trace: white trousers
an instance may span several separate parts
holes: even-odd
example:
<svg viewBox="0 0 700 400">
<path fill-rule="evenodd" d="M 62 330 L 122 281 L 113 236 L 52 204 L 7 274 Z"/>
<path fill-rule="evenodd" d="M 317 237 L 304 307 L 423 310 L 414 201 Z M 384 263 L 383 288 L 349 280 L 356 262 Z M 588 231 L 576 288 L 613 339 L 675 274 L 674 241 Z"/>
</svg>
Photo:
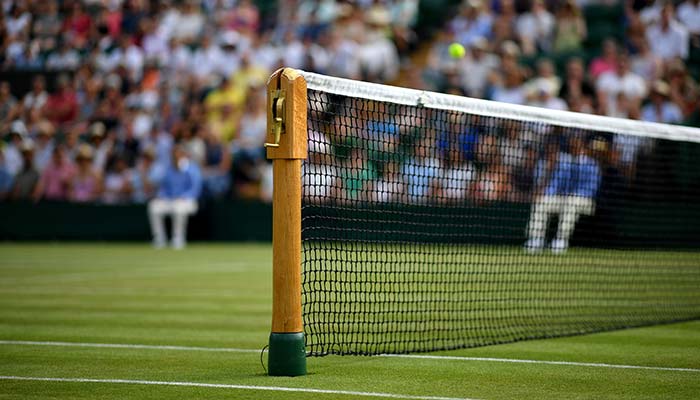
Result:
<svg viewBox="0 0 700 400">
<path fill-rule="evenodd" d="M 559 221 L 556 236 L 556 240 L 563 240 L 568 243 L 580 215 L 592 215 L 595 210 L 595 204 L 593 199 L 579 196 L 553 196 L 543 195 L 536 200 L 531 211 L 528 228 L 528 236 L 530 240 L 542 243 L 544 242 L 549 219 L 552 214 L 559 214 Z"/>
<path fill-rule="evenodd" d="M 172 216 L 172 243 L 174 247 L 183 247 L 186 242 L 186 236 L 187 224 L 189 216 L 196 213 L 198 209 L 198 205 L 195 199 L 165 199 L 157 198 L 149 201 L 148 208 L 149 220 L 155 246 L 164 246 L 166 242 L 166 238 L 164 220 L 166 216 Z"/>
</svg>

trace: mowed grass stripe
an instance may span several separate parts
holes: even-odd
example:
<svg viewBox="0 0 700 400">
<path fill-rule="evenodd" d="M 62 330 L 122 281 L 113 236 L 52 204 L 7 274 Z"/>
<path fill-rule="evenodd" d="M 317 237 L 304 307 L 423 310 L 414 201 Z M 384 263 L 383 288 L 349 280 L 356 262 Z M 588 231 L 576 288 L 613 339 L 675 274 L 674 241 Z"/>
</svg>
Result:
<svg viewBox="0 0 700 400">
<path fill-rule="evenodd" d="M 480 357 L 404 354 L 382 354 L 374 357 L 380 357 L 444 361 L 459 361 L 492 362 L 528 364 L 536 364 L 604 368 L 633 369 L 640 369 L 664 371 L 691 372 L 700 372 L 700 369 L 692 368 L 663 367 L 655 366 L 626 365 L 602 363 L 588 363 L 584 362 L 519 359 L 512 359 Z M 0 345 L 52 346 L 57 347 L 75 347 L 121 349 L 134 349 L 180 351 L 224 352 L 239 353 L 261 353 L 263 350 L 232 348 L 218 348 L 187 346 L 165 345 L 126 344 L 108 343 L 88 343 L 14 340 L 0 340 Z"/>
<path fill-rule="evenodd" d="M 0 244 L 0 339 L 10 340 L 159 345 L 163 344 L 215 348 L 261 349 L 266 343 L 270 328 L 271 280 L 271 246 L 242 244 L 208 245 L 194 244 L 184 252 L 154 251 L 146 245 L 114 244 L 26 245 Z M 309 359 L 309 376 L 294 378 L 269 378 L 263 373 L 258 352 L 165 351 L 159 350 L 0 345 L 0 376 L 120 378 L 143 380 L 312 388 L 430 396 L 473 397 L 492 400 L 519 398 L 609 398 L 622 399 L 655 398 L 695 399 L 700 391 L 700 381 L 695 373 L 629 369 L 564 367 L 557 365 L 371 357 L 326 357 Z M 539 360 L 565 360 L 574 362 L 658 366 L 700 369 L 700 322 L 685 323 L 550 340 L 542 340 L 444 352 L 445 356 Z M 0 398 L 111 399 L 133 398 L 146 399 L 240 399 L 309 398 L 313 394 L 162 386 L 61 383 L 30 381 L 1 381 Z M 54 273 L 87 273 L 95 276 L 80 282 L 50 282 L 41 278 L 45 270 Z M 520 249 L 493 249 L 482 255 L 484 263 L 508 259 Z M 524 268 L 541 263 L 544 269 L 562 262 L 563 258 L 546 255 L 530 258 Z M 610 254 L 611 265 L 630 257 L 637 264 L 652 252 Z M 668 254 L 668 261 L 678 260 L 677 265 L 693 265 L 693 260 L 684 255 Z M 226 271 L 228 262 L 246 264 L 244 271 Z M 324 398 L 345 399 L 349 396 L 327 394 Z M 575 257 L 582 257 L 585 251 L 576 251 Z M 212 264 L 210 272 L 201 272 Z"/>
<path fill-rule="evenodd" d="M 165 386 L 197 387 L 248 390 L 310 393 L 317 394 L 327 394 L 359 397 L 372 397 L 415 400 L 477 400 L 475 399 L 434 396 L 418 396 L 388 393 L 336 390 L 308 388 L 281 387 L 279 386 L 259 386 L 228 384 L 219 384 L 194 382 L 160 381 L 133 380 L 125 379 L 102 379 L 80 378 L 61 378 L 39 377 L 13 376 L 0 376 L 0 380 L 40 381 L 45 382 L 93 383 Z"/>
</svg>

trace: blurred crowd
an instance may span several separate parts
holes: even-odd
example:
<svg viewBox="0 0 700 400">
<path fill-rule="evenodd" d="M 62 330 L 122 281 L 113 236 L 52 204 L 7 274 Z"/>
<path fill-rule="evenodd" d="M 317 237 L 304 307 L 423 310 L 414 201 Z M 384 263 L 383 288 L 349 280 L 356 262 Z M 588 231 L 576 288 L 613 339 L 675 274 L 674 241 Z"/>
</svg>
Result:
<svg viewBox="0 0 700 400">
<path fill-rule="evenodd" d="M 414 73 L 416 85 L 434 90 L 510 103 L 672 124 L 682 123 L 697 110 L 699 98 L 697 68 L 694 77 L 686 64 L 691 54 L 697 55 L 700 48 L 700 1 L 638 0 L 624 0 L 624 13 L 616 23 L 624 25 L 624 40 L 612 36 L 604 39 L 595 55 L 591 57 L 586 52 L 588 29 L 581 6 L 588 6 L 593 1 L 499 0 L 496 7 L 483 0 L 467 0 L 460 9 L 459 14 L 449 21 L 432 48 L 426 69 Z M 458 61 L 448 56 L 448 47 L 453 41 L 466 45 L 467 55 Z M 607 1 L 612 5 L 623 2 Z M 606 21 L 599 22 L 604 29 Z"/>
<path fill-rule="evenodd" d="M 203 196 L 211 198 L 235 196 L 268 200 L 271 196 L 271 171 L 263 149 L 266 128 L 265 83 L 271 72 L 284 65 L 338 76 L 384 82 L 397 78 L 401 59 L 415 41 L 414 27 L 418 1 L 279 1 L 274 16 L 263 16 L 254 1 L 244 0 L 7 0 L 0 2 L 0 64 L 5 71 L 35 72 L 30 90 L 17 96 L 11 81 L 0 81 L 0 129 L 4 137 L 0 160 L 0 198 L 111 203 L 143 202 L 152 197 L 169 164 L 174 143 L 181 143 L 203 172 Z"/>
<path fill-rule="evenodd" d="M 700 42 L 700 0 L 671 1 L 631 0 L 624 2 L 625 40 L 608 39 L 600 44 L 600 53 L 591 59 L 580 54 L 588 35 L 581 8 L 607 0 L 552 1 L 546 0 L 464 0 L 434 38 L 420 43 L 415 31 L 419 0 L 279 0 L 272 14 L 263 14 L 255 1 L 246 0 L 3 0 L 0 4 L 0 63 L 2 70 L 32 72 L 31 90 L 20 95 L 9 80 L 0 82 L 0 131 L 5 135 L 0 156 L 0 198 L 111 203 L 144 202 L 153 197 L 170 162 L 173 146 L 178 142 L 202 171 L 203 195 L 208 198 L 237 197 L 271 199 L 271 169 L 264 152 L 266 119 L 264 83 L 271 72 L 283 65 L 336 76 L 386 83 L 398 81 L 402 85 L 506 102 L 666 123 L 681 123 L 698 110 L 699 91 L 686 62 Z M 640 140 L 621 139 L 614 143 L 621 158 L 630 164 L 647 144 Z M 449 56 L 447 48 L 452 41 L 464 44 L 467 55 L 459 60 Z M 416 62 L 413 51 L 426 43 L 431 46 L 426 63 Z M 517 141 L 525 131 L 509 130 Z M 388 164 L 387 170 L 399 172 L 400 165 Z M 504 167 L 494 168 L 495 177 Z"/>
</svg>

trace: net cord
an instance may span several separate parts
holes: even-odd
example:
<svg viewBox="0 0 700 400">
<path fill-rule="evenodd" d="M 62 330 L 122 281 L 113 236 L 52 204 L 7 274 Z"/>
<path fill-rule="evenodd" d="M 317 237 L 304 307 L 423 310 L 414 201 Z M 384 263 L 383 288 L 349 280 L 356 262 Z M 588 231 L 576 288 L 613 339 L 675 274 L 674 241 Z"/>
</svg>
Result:
<svg viewBox="0 0 700 400">
<path fill-rule="evenodd" d="M 304 71 L 298 71 L 306 80 L 308 89 L 346 96 L 413 106 L 421 106 L 429 108 L 455 111 L 486 116 L 549 124 L 557 126 L 653 138 L 700 143 L 700 129 L 691 127 L 648 122 L 580 113 L 539 108 L 464 97 L 420 90 L 378 84 L 328 76 Z"/>
</svg>

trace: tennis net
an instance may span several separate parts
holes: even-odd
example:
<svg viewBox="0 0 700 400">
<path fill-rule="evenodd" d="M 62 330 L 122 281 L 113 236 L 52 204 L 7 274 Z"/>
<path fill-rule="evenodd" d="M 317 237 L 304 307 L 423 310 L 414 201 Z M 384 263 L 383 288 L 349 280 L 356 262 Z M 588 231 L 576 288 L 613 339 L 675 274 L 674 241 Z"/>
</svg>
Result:
<svg viewBox="0 0 700 400">
<path fill-rule="evenodd" d="M 308 156 L 302 167 L 302 310 L 307 351 L 309 355 L 404 353 L 480 346 L 529 339 L 564 336 L 700 318 L 700 133 L 698 129 L 517 106 L 301 73 L 307 82 Z"/>
</svg>

